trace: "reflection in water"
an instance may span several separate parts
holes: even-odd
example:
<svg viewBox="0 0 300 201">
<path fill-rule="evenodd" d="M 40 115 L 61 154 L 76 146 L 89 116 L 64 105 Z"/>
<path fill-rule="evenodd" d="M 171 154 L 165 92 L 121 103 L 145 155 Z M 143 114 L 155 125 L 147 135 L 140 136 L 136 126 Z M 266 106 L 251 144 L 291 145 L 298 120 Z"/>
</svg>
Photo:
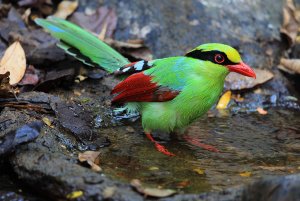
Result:
<svg viewBox="0 0 300 201">
<path fill-rule="evenodd" d="M 236 114 L 229 116 L 228 113 L 214 117 L 205 117 L 196 122 L 190 127 L 186 133 L 189 137 L 197 141 L 213 146 L 218 149 L 221 153 L 211 152 L 203 149 L 187 140 L 183 135 L 178 134 L 172 135 L 170 140 L 164 144 L 168 149 L 177 155 L 176 157 L 167 157 L 156 151 L 152 143 L 147 140 L 142 134 L 141 128 L 136 128 L 136 133 L 124 133 L 124 129 L 121 128 L 116 132 L 108 134 L 113 144 L 102 154 L 102 167 L 105 173 L 114 178 L 124 181 L 129 181 L 132 179 L 139 179 L 145 184 L 156 187 L 169 188 L 173 188 L 187 192 L 201 192 L 220 189 L 249 182 L 254 179 L 271 175 L 284 175 L 297 172 L 300 172 L 300 161 L 296 159 L 300 154 L 300 111 L 274 110 L 268 111 L 268 115 L 260 115 L 256 113 L 246 114 Z"/>
</svg>

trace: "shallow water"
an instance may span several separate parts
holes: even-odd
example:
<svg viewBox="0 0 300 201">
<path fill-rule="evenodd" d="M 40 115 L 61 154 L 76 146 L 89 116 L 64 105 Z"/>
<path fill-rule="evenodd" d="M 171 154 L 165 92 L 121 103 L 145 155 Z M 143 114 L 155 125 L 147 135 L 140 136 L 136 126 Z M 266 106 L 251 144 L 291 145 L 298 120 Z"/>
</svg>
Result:
<svg viewBox="0 0 300 201">
<path fill-rule="evenodd" d="M 285 110 L 279 109 L 270 109 L 267 115 L 261 115 L 255 112 L 251 113 L 231 114 L 227 111 L 219 112 L 214 112 L 202 118 L 189 127 L 188 131 L 182 135 L 174 134 L 168 139 L 162 142 L 168 149 L 176 155 L 175 157 L 168 157 L 156 151 L 152 143 L 143 135 L 140 127 L 138 128 L 127 127 L 125 134 L 123 127 L 115 129 L 109 133 L 109 137 L 112 141 L 112 145 L 104 151 L 101 157 L 101 165 L 106 175 L 115 179 L 128 182 L 134 179 L 139 179 L 144 184 L 148 186 L 162 188 L 171 188 L 187 193 L 197 193 L 218 190 L 229 187 L 250 182 L 257 178 L 275 175 L 285 175 L 293 173 L 300 172 L 300 111 Z M 206 151 L 184 140 L 184 134 L 207 144 L 214 146 L 221 151 L 218 153 Z"/>
</svg>

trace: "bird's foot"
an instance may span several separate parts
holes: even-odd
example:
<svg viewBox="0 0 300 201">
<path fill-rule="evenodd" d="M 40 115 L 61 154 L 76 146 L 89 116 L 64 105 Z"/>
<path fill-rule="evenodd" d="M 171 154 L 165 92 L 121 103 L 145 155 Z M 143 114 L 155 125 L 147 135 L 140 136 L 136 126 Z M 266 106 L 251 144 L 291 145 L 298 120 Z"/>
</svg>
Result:
<svg viewBox="0 0 300 201">
<path fill-rule="evenodd" d="M 168 156 L 174 156 L 176 155 L 170 152 L 162 145 L 156 142 L 155 141 L 155 146 L 158 151 Z"/>
<path fill-rule="evenodd" d="M 155 141 L 150 133 L 146 133 L 147 138 L 154 143 L 155 146 L 157 150 L 165 155 L 170 156 L 174 156 L 176 155 L 172 153 L 167 150 L 164 146 L 160 144 L 156 141 Z"/>
<path fill-rule="evenodd" d="M 203 143 L 198 139 L 193 138 L 186 135 L 185 134 L 184 139 L 191 144 L 195 145 L 196 146 L 212 152 L 221 152 L 218 149 L 211 145 L 206 145 L 208 144 Z"/>
</svg>

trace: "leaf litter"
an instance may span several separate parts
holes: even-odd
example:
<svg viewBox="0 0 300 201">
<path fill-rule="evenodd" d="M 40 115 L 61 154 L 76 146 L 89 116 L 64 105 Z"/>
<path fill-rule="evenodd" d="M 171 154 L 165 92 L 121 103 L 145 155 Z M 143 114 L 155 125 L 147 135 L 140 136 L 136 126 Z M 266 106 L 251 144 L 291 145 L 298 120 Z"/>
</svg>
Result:
<svg viewBox="0 0 300 201">
<path fill-rule="evenodd" d="M 97 172 L 103 171 L 102 170 L 102 168 L 98 165 L 100 164 L 100 160 L 99 156 L 101 152 L 99 151 L 84 151 L 86 152 L 80 153 L 78 155 L 78 160 L 81 162 L 87 162 L 91 167 L 91 169 Z"/>
<path fill-rule="evenodd" d="M 10 72 L 10 79 L 9 83 L 12 85 L 17 84 L 23 77 L 25 73 L 26 67 L 26 62 L 25 53 L 21 45 L 18 41 L 16 41 L 8 47 L 3 56 L 0 62 L 0 74 L 3 74 L 7 72 Z"/>
<path fill-rule="evenodd" d="M 161 197 L 167 197 L 172 195 L 176 193 L 176 191 L 172 189 L 163 189 L 155 188 L 145 187 L 141 184 L 140 180 L 136 179 L 134 179 L 131 181 L 131 185 L 140 193 L 146 195 L 144 196 Z"/>
<path fill-rule="evenodd" d="M 60 18 L 65 19 L 70 15 L 77 9 L 78 5 L 78 1 L 71 1 L 63 0 L 65 1 L 60 2 L 58 6 L 57 10 L 54 14 L 55 17 L 59 17 Z"/>
</svg>

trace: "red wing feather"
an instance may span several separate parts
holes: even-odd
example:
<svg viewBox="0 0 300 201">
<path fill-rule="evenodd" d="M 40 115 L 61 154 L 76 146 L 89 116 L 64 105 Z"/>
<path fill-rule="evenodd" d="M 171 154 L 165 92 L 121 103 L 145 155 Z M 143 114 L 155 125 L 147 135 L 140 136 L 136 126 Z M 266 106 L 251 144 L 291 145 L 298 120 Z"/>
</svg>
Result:
<svg viewBox="0 0 300 201">
<path fill-rule="evenodd" d="M 175 91 L 170 89 L 166 87 L 162 87 L 151 81 L 151 76 L 146 75 L 142 72 L 138 73 L 136 73 L 130 76 L 117 85 L 112 91 L 112 94 L 118 93 L 118 94 L 112 101 L 112 103 L 136 102 L 162 102 L 171 100 L 175 98 L 179 93 L 179 91 Z"/>
</svg>

